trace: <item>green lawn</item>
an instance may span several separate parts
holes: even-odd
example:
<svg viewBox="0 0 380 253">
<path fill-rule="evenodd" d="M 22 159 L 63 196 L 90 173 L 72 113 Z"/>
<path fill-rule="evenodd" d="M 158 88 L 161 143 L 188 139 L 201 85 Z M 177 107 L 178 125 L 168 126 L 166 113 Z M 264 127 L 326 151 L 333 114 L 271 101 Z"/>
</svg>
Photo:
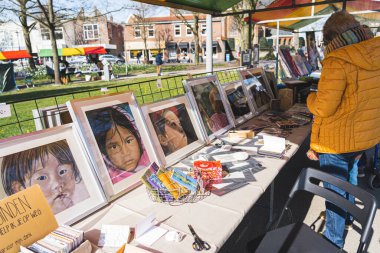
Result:
<svg viewBox="0 0 380 253">
<path fill-rule="evenodd" d="M 140 105 L 147 103 L 153 102 L 184 94 L 182 80 L 186 79 L 186 76 L 175 76 L 171 77 L 162 77 L 162 88 L 157 88 L 157 77 L 145 78 L 121 79 L 108 82 L 102 81 L 74 83 L 67 85 L 47 85 L 6 93 L 0 95 L 0 102 L 11 104 L 12 117 L 0 119 L 0 139 L 25 133 L 36 131 L 35 120 L 32 111 L 36 109 L 65 104 L 68 100 L 97 96 L 112 93 L 129 91 L 133 91 Z M 216 73 L 221 83 L 238 80 L 239 76 L 235 69 L 230 71 L 222 71 Z M 109 88 L 107 92 L 100 92 L 103 87 Z"/>
</svg>

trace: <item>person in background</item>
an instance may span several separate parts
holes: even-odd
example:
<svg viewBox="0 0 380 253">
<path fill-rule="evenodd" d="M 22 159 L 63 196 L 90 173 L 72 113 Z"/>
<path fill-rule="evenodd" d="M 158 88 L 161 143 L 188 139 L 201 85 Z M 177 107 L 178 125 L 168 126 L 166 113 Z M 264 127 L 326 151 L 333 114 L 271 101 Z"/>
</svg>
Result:
<svg viewBox="0 0 380 253">
<path fill-rule="evenodd" d="M 157 68 L 157 75 L 160 76 L 161 76 L 161 67 L 163 63 L 162 55 L 161 51 L 159 51 L 156 56 L 155 60 Z"/>
<path fill-rule="evenodd" d="M 317 152 L 321 170 L 347 181 L 352 181 L 351 177 L 354 167 L 363 151 L 376 145 L 380 140 L 380 113 L 374 113 L 380 111 L 380 51 L 380 38 L 375 38 L 351 15 L 344 11 L 340 11 L 333 14 L 326 22 L 323 29 L 325 52 L 325 57 L 317 92 L 310 93 L 307 100 L 307 105 L 310 111 L 314 116 L 311 139 L 311 153 Z M 323 235 L 338 247 L 343 249 L 344 243 L 344 235 L 345 221 L 350 218 L 347 212 L 326 201 L 326 226 Z M 347 193 L 332 185 L 324 182 L 324 187 L 332 190 L 344 197 L 350 199 Z"/>
<path fill-rule="evenodd" d="M 99 71 L 98 73 L 100 77 L 102 76 L 104 67 L 102 61 L 99 60 L 98 59 L 96 64 Z"/>
<path fill-rule="evenodd" d="M 142 54 L 142 53 L 143 52 L 139 51 L 136 56 L 137 60 L 137 64 L 141 64 L 140 57 L 141 59 Z"/>
</svg>

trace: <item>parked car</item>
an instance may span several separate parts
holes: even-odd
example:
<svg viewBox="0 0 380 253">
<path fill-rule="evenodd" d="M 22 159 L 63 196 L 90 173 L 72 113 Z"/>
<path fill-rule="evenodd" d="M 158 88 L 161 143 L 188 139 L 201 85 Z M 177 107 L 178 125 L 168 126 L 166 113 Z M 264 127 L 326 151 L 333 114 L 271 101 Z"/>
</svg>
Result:
<svg viewBox="0 0 380 253">
<path fill-rule="evenodd" d="M 72 56 L 68 62 L 70 63 L 68 64 L 87 64 L 88 62 L 88 60 L 86 56 L 73 56 L 73 58 Z"/>
<path fill-rule="evenodd" d="M 106 60 L 111 63 L 121 64 L 125 63 L 125 60 L 113 55 L 109 54 L 107 54 L 99 56 L 99 60 L 101 61 Z"/>
</svg>

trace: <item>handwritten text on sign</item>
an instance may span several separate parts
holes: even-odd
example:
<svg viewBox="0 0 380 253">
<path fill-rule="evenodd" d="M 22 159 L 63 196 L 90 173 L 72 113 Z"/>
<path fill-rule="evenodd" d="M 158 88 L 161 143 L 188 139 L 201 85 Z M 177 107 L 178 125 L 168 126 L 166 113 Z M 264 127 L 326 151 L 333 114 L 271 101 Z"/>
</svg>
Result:
<svg viewBox="0 0 380 253">
<path fill-rule="evenodd" d="M 20 245 L 27 246 L 47 235 L 58 227 L 57 223 L 50 207 L 38 184 L 10 196 L 0 201 L 0 253 L 14 253 L 19 252 Z"/>
</svg>

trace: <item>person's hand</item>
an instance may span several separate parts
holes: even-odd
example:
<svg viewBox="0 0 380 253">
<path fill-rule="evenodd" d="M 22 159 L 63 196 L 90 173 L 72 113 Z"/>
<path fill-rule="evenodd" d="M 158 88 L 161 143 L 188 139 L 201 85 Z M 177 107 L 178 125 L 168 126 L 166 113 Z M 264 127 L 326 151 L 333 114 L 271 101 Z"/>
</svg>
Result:
<svg viewBox="0 0 380 253">
<path fill-rule="evenodd" d="M 318 161 L 319 159 L 318 154 L 314 151 L 315 150 L 309 149 L 306 154 L 309 159 L 313 161 Z"/>
</svg>

